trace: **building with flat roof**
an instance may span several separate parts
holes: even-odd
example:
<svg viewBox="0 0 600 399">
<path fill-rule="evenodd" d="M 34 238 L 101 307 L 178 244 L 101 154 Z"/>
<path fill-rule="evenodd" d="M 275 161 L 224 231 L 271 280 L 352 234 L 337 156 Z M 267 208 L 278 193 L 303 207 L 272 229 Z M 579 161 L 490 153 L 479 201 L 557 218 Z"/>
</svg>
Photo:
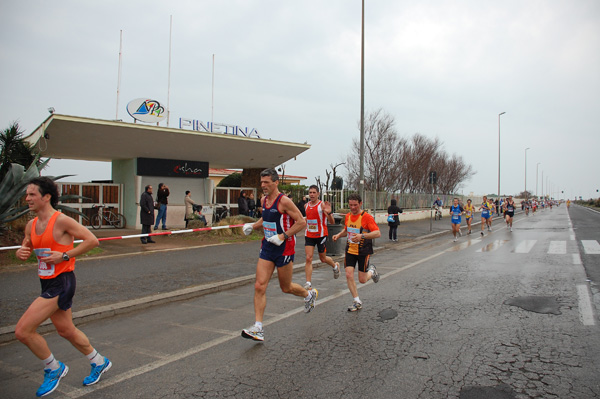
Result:
<svg viewBox="0 0 600 399">
<path fill-rule="evenodd" d="M 120 192 L 117 196 L 120 212 L 126 216 L 128 228 L 139 226 L 139 199 L 146 185 L 153 185 L 155 193 L 160 182 L 169 186 L 170 192 L 167 226 L 184 226 L 184 192 L 190 190 L 196 203 L 208 204 L 212 201 L 215 184 L 209 177 L 209 168 L 220 169 L 242 169 L 242 187 L 256 189 L 260 187 L 260 171 L 269 167 L 276 167 L 309 149 L 311 145 L 230 134 L 204 132 L 137 123 L 104 120 L 56 114 L 52 114 L 26 138 L 27 142 L 36 146 L 43 157 L 78 160 L 111 162 L 111 187 L 118 186 Z M 94 203 L 103 202 L 105 189 L 98 189 L 98 195 L 89 200 L 80 201 L 79 208 L 85 213 L 94 212 L 91 208 Z M 96 193 L 95 190 L 88 189 L 78 192 L 83 195 L 84 191 Z M 72 182 L 62 186 L 75 186 Z"/>
</svg>

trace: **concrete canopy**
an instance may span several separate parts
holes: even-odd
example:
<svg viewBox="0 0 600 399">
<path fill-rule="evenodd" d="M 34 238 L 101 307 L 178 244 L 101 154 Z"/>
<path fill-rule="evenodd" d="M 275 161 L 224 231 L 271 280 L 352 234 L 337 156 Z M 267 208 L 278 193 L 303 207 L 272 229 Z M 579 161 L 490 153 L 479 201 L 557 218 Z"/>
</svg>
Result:
<svg viewBox="0 0 600 399">
<path fill-rule="evenodd" d="M 295 157 L 310 148 L 310 145 L 265 139 L 251 138 L 219 133 L 210 133 L 148 125 L 53 114 L 25 139 L 30 143 L 38 145 L 42 156 L 63 159 L 98 161 L 106 161 L 130 159 L 141 157 L 167 159 L 176 159 L 208 162 L 211 168 L 234 168 L 245 169 L 275 167 Z"/>
</svg>

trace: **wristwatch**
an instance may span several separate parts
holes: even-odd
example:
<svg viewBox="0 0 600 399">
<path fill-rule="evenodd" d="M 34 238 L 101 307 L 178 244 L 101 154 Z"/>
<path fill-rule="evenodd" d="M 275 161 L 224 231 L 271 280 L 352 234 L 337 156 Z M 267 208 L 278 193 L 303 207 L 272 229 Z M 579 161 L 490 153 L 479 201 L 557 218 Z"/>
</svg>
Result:
<svg viewBox="0 0 600 399">
<path fill-rule="evenodd" d="M 69 255 L 65 252 L 62 255 L 63 262 L 64 261 L 69 261 L 70 259 Z"/>
<path fill-rule="evenodd" d="M 285 240 L 286 240 L 290 237 L 284 232 L 282 233 L 283 235 Z"/>
</svg>

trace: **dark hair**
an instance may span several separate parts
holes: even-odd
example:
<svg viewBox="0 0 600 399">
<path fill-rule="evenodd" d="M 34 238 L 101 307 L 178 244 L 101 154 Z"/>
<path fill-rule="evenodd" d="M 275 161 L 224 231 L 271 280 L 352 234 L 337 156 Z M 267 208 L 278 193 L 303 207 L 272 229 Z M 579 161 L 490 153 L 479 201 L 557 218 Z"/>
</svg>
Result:
<svg viewBox="0 0 600 399">
<path fill-rule="evenodd" d="M 397 204 L 397 203 L 396 199 L 391 199 L 391 206 L 396 206 Z"/>
<path fill-rule="evenodd" d="M 187 195 L 191 192 L 188 190 L 187 190 L 185 191 L 185 195 Z"/>
<path fill-rule="evenodd" d="M 314 189 L 318 192 L 320 192 L 319 188 L 318 186 L 313 184 L 313 186 L 312 184 L 309 188 L 309 190 Z"/>
<path fill-rule="evenodd" d="M 163 185 L 164 187 L 164 183 L 159 183 L 158 188 L 159 191 L 162 187 Z"/>
<path fill-rule="evenodd" d="M 351 200 L 355 200 L 359 202 L 360 203 L 362 203 L 362 199 L 360 195 L 357 193 L 353 193 L 348 196 L 348 203 Z"/>
<path fill-rule="evenodd" d="M 51 198 L 50 202 L 52 207 L 56 208 L 58 201 L 59 196 L 58 187 L 55 182 L 51 179 L 47 177 L 39 177 L 32 179 L 29 183 L 37 186 L 39 191 L 42 196 L 45 196 L 46 194 L 50 194 Z"/>
<path fill-rule="evenodd" d="M 270 177 L 273 182 L 280 180 L 277 172 L 274 168 L 268 168 L 261 171 L 260 175 L 261 179 L 263 177 Z"/>
<path fill-rule="evenodd" d="M 146 186 L 145 187 L 145 192 L 148 192 L 148 190 L 151 186 L 152 185 L 148 185 Z"/>
</svg>

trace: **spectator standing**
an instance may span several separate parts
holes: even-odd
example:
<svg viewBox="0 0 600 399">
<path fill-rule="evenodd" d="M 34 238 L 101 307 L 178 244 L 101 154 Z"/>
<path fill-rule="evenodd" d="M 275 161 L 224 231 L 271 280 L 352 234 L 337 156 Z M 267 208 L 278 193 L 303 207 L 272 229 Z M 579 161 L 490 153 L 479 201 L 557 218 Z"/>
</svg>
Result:
<svg viewBox="0 0 600 399">
<path fill-rule="evenodd" d="M 147 234 L 151 233 L 151 227 L 154 222 L 155 217 L 154 210 L 154 202 L 152 197 L 153 187 L 150 185 L 146 185 L 144 193 L 142 193 L 139 203 L 140 205 L 140 221 L 142 225 L 142 229 L 141 234 Z M 146 237 L 140 237 L 141 243 L 144 244 L 151 243 L 155 243 L 150 236 Z"/>
<path fill-rule="evenodd" d="M 256 203 L 254 197 L 254 193 L 250 191 L 247 202 L 248 204 L 248 216 L 253 217 L 255 216 Z"/>
<path fill-rule="evenodd" d="M 157 195 L 157 202 L 159 205 L 159 209 L 157 217 L 155 223 L 154 230 L 157 230 L 160 223 L 162 222 L 162 230 L 167 230 L 166 221 L 167 215 L 167 211 L 168 197 L 170 194 L 168 186 L 162 183 L 159 183 Z"/>
<path fill-rule="evenodd" d="M 307 199 L 306 196 L 303 196 L 301 200 L 298 202 L 297 206 L 302 214 L 303 217 L 306 217 L 306 214 L 305 207 L 307 203 Z"/>
<path fill-rule="evenodd" d="M 243 190 L 240 191 L 240 196 L 238 200 L 238 214 L 248 216 L 249 212 L 248 207 L 248 201 L 246 197 L 246 192 Z"/>
<path fill-rule="evenodd" d="M 403 212 L 403 210 L 397 206 L 397 202 L 396 199 L 392 199 L 391 204 L 388 208 L 387 213 L 389 214 L 387 219 L 389 228 L 389 240 L 392 241 L 397 242 L 397 229 L 400 223 L 399 218 L 399 214 Z"/>
</svg>

